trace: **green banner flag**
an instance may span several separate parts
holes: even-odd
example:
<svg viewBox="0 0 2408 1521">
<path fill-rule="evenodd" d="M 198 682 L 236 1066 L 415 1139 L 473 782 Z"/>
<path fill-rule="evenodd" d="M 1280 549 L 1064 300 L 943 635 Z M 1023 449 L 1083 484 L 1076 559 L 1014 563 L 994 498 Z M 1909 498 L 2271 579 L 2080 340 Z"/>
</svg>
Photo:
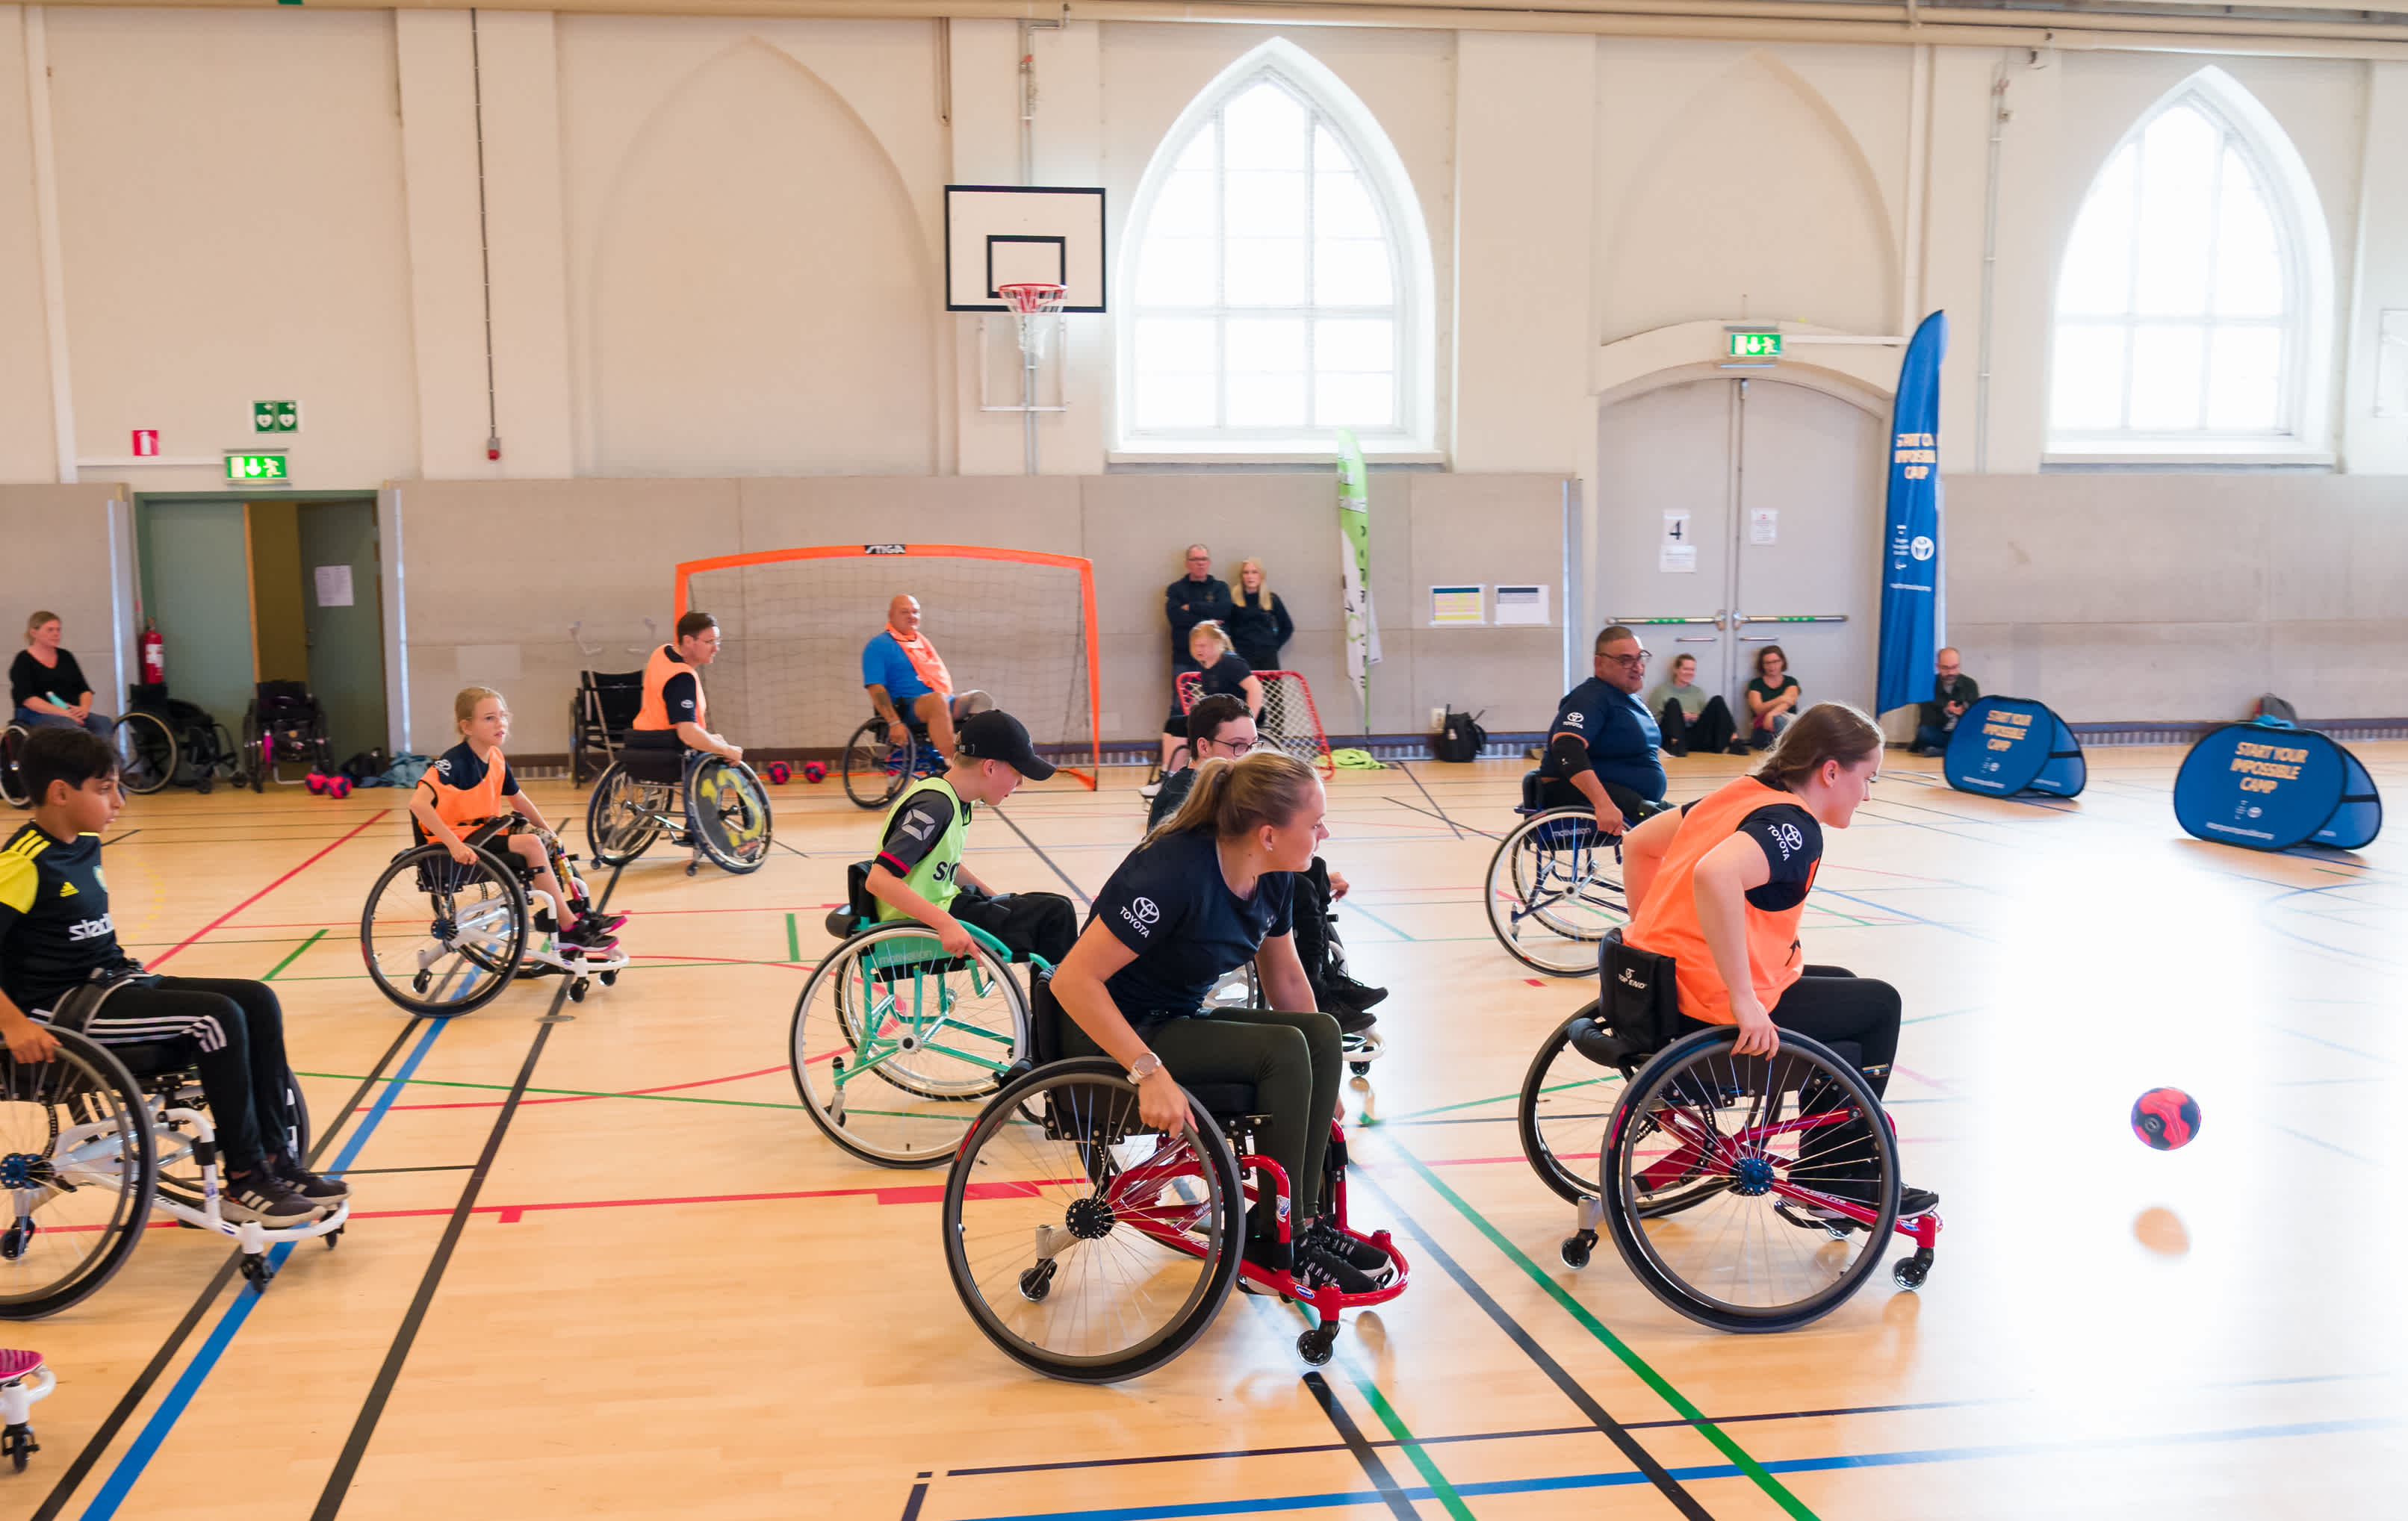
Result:
<svg viewBox="0 0 2408 1521">
<path fill-rule="evenodd" d="M 1358 440 L 1350 429 L 1338 429 L 1340 454 L 1339 489 L 1340 550 L 1348 672 L 1356 689 L 1363 733 L 1370 733 L 1369 688 L 1370 667 L 1382 661 L 1380 640 L 1369 584 L 1368 472 Z"/>
</svg>

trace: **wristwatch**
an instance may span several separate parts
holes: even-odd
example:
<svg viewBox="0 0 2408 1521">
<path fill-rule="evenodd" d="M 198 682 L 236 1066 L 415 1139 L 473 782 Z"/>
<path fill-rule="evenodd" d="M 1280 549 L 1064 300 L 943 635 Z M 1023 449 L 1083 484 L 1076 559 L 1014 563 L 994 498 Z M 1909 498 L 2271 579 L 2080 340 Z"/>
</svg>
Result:
<svg viewBox="0 0 2408 1521">
<path fill-rule="evenodd" d="M 1128 1067 L 1127 1073 L 1132 1082 L 1141 1082 L 1162 1069 L 1163 1062 L 1157 1053 L 1148 1051 Z"/>
</svg>

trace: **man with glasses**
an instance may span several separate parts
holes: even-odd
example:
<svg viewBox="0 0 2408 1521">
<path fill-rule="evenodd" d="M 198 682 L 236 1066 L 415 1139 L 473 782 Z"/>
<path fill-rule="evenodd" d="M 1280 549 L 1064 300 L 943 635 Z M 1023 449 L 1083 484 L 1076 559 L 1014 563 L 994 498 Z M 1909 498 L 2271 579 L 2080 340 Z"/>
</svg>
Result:
<svg viewBox="0 0 2408 1521">
<path fill-rule="evenodd" d="M 1944 753 L 1958 718 L 1981 694 L 1976 681 L 1961 673 L 1961 656 L 1954 647 L 1938 650 L 1933 699 L 1919 704 L 1918 732 L 1909 752 L 1917 756 Z"/>
<path fill-rule="evenodd" d="M 1667 787 L 1666 774 L 1657 751 L 1662 738 L 1659 726 L 1638 695 L 1645 684 L 1649 655 L 1630 628 L 1612 624 L 1599 633 L 1594 647 L 1593 676 L 1564 696 L 1552 724 L 1540 775 L 1544 782 L 1542 801 L 1549 807 L 1587 806 L 1593 810 L 1600 832 L 1618 837 L 1627 827 L 1661 809 Z"/>
</svg>

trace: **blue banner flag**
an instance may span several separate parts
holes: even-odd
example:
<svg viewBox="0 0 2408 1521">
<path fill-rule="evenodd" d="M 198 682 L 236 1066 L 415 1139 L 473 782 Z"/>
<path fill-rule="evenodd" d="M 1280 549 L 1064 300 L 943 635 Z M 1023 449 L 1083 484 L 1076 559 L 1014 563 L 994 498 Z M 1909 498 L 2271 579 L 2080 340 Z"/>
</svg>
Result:
<svg viewBox="0 0 2408 1521">
<path fill-rule="evenodd" d="M 1884 713 L 1928 699 L 1933 691 L 1935 656 L 1944 636 L 1942 599 L 1943 566 L 1937 441 L 1940 368 L 1946 348 L 1947 326 L 1944 312 L 1934 312 L 1922 322 L 1906 350 L 1896 392 L 1891 440 L 1879 635 L 1877 711 Z"/>
</svg>

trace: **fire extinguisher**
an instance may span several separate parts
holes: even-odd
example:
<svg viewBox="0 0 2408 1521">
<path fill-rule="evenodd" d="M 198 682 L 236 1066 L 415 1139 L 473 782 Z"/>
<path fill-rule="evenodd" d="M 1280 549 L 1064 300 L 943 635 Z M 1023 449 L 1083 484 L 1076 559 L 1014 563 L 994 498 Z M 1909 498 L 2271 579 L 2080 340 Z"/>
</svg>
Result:
<svg viewBox="0 0 2408 1521">
<path fill-rule="evenodd" d="M 165 683 L 164 640 L 151 621 L 146 618 L 143 633 L 140 639 L 140 657 L 145 684 L 156 685 Z"/>
</svg>

